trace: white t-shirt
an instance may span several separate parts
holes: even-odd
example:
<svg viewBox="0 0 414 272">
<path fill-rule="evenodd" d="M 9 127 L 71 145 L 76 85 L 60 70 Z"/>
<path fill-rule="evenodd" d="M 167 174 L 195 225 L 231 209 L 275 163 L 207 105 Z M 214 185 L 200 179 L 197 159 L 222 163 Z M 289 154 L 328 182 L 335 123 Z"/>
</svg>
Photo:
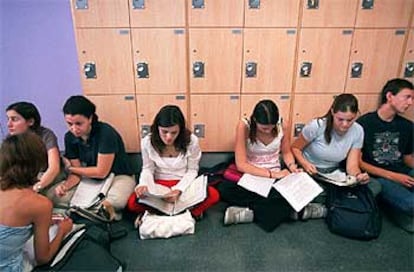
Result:
<svg viewBox="0 0 414 272">
<path fill-rule="evenodd" d="M 314 119 L 303 128 L 302 133 L 305 140 L 310 143 L 303 150 L 304 157 L 318 168 L 324 169 L 325 168 L 331 168 L 338 167 L 339 163 L 345 159 L 351 149 L 361 149 L 363 144 L 364 132 L 362 127 L 358 123 L 354 122 L 347 132 L 343 135 L 338 135 L 333 128 L 330 136 L 332 136 L 330 144 L 327 143 L 324 136 L 324 132 L 326 127 L 326 118 L 321 119 Z"/>
<path fill-rule="evenodd" d="M 166 180 L 180 180 L 176 185 L 172 187 L 173 190 L 177 189 L 183 192 L 198 175 L 199 163 L 202 154 L 199 145 L 198 138 L 192 133 L 191 138 L 186 154 L 181 153 L 176 157 L 171 158 L 167 157 L 161 157 L 151 144 L 150 135 L 148 135 L 141 140 L 141 150 L 143 166 L 139 181 L 139 185 L 147 185 L 154 182 L 155 179 Z"/>
</svg>

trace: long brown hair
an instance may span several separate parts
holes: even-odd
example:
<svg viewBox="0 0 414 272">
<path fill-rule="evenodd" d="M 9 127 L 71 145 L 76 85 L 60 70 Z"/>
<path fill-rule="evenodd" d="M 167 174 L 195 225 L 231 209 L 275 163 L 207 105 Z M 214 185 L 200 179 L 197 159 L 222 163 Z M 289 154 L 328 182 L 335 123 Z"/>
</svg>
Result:
<svg viewBox="0 0 414 272">
<path fill-rule="evenodd" d="M 5 190 L 15 188 L 25 188 L 33 186 L 37 181 L 38 172 L 47 165 L 47 153 L 46 148 L 40 137 L 33 132 L 29 131 L 18 135 L 9 135 L 3 142 L 0 149 L 0 189 Z"/>
<path fill-rule="evenodd" d="M 249 138 L 252 143 L 256 142 L 257 127 L 257 123 L 265 125 L 275 125 L 275 128 L 272 130 L 273 136 L 277 136 L 279 132 L 278 129 L 277 124 L 279 120 L 279 112 L 278 108 L 275 103 L 271 100 L 260 100 L 256 105 L 250 118 L 250 125 Z"/>
<path fill-rule="evenodd" d="M 328 144 L 331 142 L 332 136 L 331 134 L 333 129 L 333 113 L 337 113 L 338 111 L 343 112 L 350 112 L 355 113 L 355 114 L 359 112 L 358 104 L 358 100 L 357 99 L 354 95 L 350 94 L 341 94 L 335 98 L 330 108 L 327 113 L 323 116 L 318 118 L 318 122 L 321 119 L 326 118 L 326 127 L 324 133 L 324 137 L 326 141 Z"/>
</svg>

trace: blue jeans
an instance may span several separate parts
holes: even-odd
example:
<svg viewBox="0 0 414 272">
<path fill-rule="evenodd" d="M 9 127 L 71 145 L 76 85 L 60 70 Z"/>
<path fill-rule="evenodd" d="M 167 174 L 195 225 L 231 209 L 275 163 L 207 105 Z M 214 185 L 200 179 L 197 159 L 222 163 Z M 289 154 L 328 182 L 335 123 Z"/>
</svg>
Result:
<svg viewBox="0 0 414 272">
<path fill-rule="evenodd" d="M 414 188 L 409 188 L 404 186 L 399 183 L 383 178 L 376 178 L 378 182 L 380 182 L 382 186 L 382 189 L 380 194 L 381 200 L 387 203 L 390 207 L 399 212 L 401 212 L 412 217 L 414 216 Z M 410 176 L 414 176 L 414 170 L 411 170 L 409 174 Z"/>
</svg>

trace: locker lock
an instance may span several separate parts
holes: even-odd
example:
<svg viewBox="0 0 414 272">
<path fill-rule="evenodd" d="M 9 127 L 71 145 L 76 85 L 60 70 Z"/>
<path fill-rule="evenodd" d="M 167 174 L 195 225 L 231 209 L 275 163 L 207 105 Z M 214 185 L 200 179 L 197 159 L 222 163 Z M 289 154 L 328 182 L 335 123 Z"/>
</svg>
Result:
<svg viewBox="0 0 414 272">
<path fill-rule="evenodd" d="M 204 0 L 192 0 L 192 8 L 198 8 L 196 9 L 204 8 Z"/>
<path fill-rule="evenodd" d="M 205 136 L 205 125 L 203 124 L 195 124 L 194 126 L 194 130 L 193 130 L 195 135 L 199 138 L 204 138 Z"/>
<path fill-rule="evenodd" d="M 260 0 L 249 0 L 249 8 L 252 9 L 259 9 L 260 7 Z"/>
<path fill-rule="evenodd" d="M 133 9 L 144 9 L 145 7 L 145 0 L 134 0 L 132 1 Z"/>
<path fill-rule="evenodd" d="M 363 0 L 362 3 L 362 9 L 373 9 L 374 5 L 374 0 Z"/>
<path fill-rule="evenodd" d="M 193 63 L 193 77 L 196 78 L 200 78 L 204 77 L 204 62 L 198 61 Z"/>
<path fill-rule="evenodd" d="M 318 9 L 319 7 L 319 0 L 307 0 L 307 9 Z"/>
<path fill-rule="evenodd" d="M 94 62 L 89 62 L 85 63 L 83 68 L 86 79 L 97 78 L 96 71 L 96 66 Z"/>
<path fill-rule="evenodd" d="M 144 62 L 139 62 L 136 67 L 137 75 L 138 78 L 149 78 L 149 71 L 148 64 Z"/>
<path fill-rule="evenodd" d="M 312 68 L 312 63 L 310 62 L 303 62 L 300 68 L 300 76 L 303 77 L 310 77 Z"/>
<path fill-rule="evenodd" d="M 253 62 L 248 62 L 247 61 L 245 70 L 246 76 L 247 78 L 256 77 L 257 71 L 257 63 Z"/>
<path fill-rule="evenodd" d="M 300 123 L 296 123 L 294 126 L 294 137 L 298 137 L 302 130 L 305 125 L 306 124 Z"/>
<path fill-rule="evenodd" d="M 141 138 L 143 138 L 150 133 L 150 125 L 141 125 Z"/>
<path fill-rule="evenodd" d="M 406 62 L 404 73 L 404 77 L 409 78 L 410 78 L 414 77 L 414 62 L 408 62 L 407 64 Z"/>
<path fill-rule="evenodd" d="M 75 8 L 78 9 L 88 9 L 88 0 L 76 0 L 75 4 Z"/>
<path fill-rule="evenodd" d="M 357 62 L 355 63 L 353 63 L 351 67 L 351 78 L 360 78 L 362 74 L 363 67 L 363 63 Z"/>
</svg>

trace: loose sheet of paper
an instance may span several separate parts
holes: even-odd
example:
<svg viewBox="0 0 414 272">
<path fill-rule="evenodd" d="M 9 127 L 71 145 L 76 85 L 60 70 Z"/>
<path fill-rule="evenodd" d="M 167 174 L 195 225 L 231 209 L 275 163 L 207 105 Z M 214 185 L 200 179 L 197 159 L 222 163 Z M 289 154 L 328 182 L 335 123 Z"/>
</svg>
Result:
<svg viewBox="0 0 414 272">
<path fill-rule="evenodd" d="M 268 197 L 270 191 L 274 182 L 275 182 L 275 179 L 256 176 L 249 174 L 243 174 L 243 175 L 240 179 L 237 184 L 242 187 L 248 190 L 256 193 L 264 197 Z"/>
</svg>

